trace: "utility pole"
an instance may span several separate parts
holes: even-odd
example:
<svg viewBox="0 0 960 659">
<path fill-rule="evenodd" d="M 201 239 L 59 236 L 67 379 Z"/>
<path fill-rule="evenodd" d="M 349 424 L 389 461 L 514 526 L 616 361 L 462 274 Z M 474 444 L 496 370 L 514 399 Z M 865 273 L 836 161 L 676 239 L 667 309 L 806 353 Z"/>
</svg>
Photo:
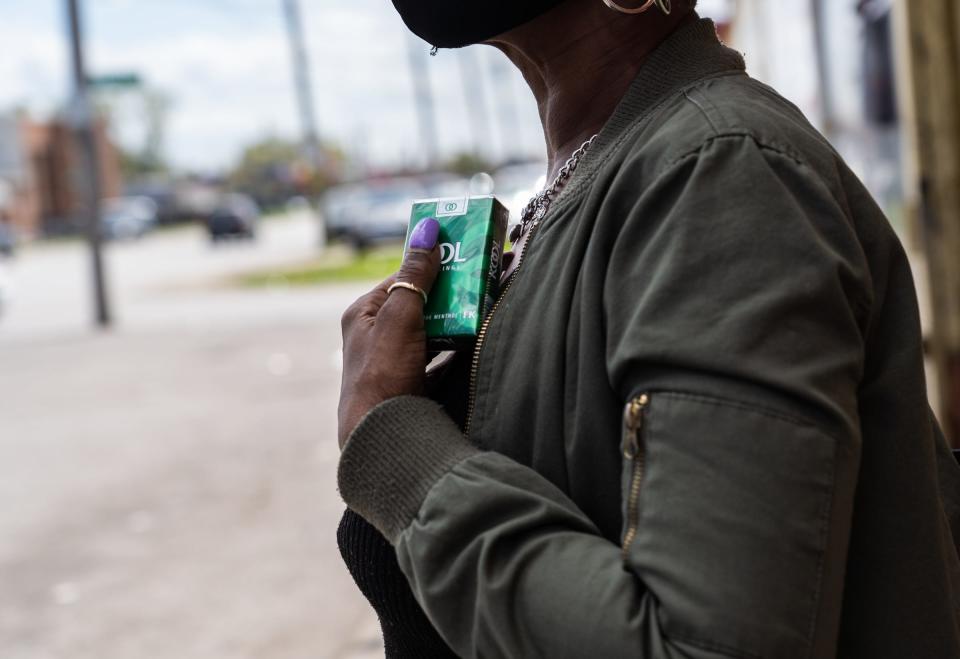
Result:
<svg viewBox="0 0 960 659">
<path fill-rule="evenodd" d="M 474 156 L 483 157 L 483 145 L 490 145 L 490 133 L 486 118 L 487 114 L 486 110 L 487 106 L 485 92 L 475 58 L 475 52 L 470 48 L 463 48 L 457 53 L 461 71 L 461 76 L 464 88 L 465 99 L 474 148 Z"/>
<path fill-rule="evenodd" d="M 291 64 L 300 117 L 302 134 L 302 147 L 304 155 L 315 174 L 319 172 L 324 164 L 321 152 L 315 118 L 313 93 L 305 39 L 302 23 L 299 0 L 283 0 L 284 9 L 291 52 Z M 318 242 L 323 247 L 326 243 L 327 235 L 326 218 L 321 214 L 319 218 L 320 237 Z"/>
<path fill-rule="evenodd" d="M 500 99 L 498 116 L 500 129 L 501 158 L 506 161 L 519 156 L 522 151 L 520 133 L 520 123 L 517 108 L 517 101 L 511 78 L 511 68 L 505 59 L 499 58 L 491 61 L 491 70 L 493 83 Z"/>
<path fill-rule="evenodd" d="M 901 62 L 902 88 L 906 88 L 907 161 L 912 166 L 908 172 L 908 204 L 926 257 L 933 319 L 930 352 L 938 385 L 931 395 L 938 398 L 942 427 L 955 446 L 960 445 L 960 9 L 954 0 L 926 0 L 917 3 L 899 0 L 895 14 L 900 21 L 900 42 L 907 61 Z"/>
<path fill-rule="evenodd" d="M 79 0 L 67 0 L 67 8 L 72 60 L 73 91 L 69 111 L 69 115 L 79 146 L 80 164 L 78 171 L 82 179 L 80 195 L 81 201 L 81 214 L 90 251 L 92 268 L 94 300 L 95 305 L 94 314 L 96 326 L 106 329 L 112 323 L 106 287 L 102 250 L 102 231 L 100 216 L 101 187 L 95 115 L 88 91 L 88 81 L 84 60 Z"/>
<path fill-rule="evenodd" d="M 304 152 L 311 165 L 317 170 L 322 165 L 314 109 L 314 101 L 308 60 L 299 4 L 299 0 L 283 0 L 285 14 L 291 51 L 291 63 L 300 117 Z"/>
<path fill-rule="evenodd" d="M 437 164 L 438 144 L 434 107 L 434 100 L 428 72 L 423 55 L 423 43 L 409 35 L 407 39 L 409 65 L 412 80 L 416 115 L 417 115 L 420 142 L 426 157 L 427 169 L 431 169 Z"/>
<path fill-rule="evenodd" d="M 819 101 L 824 134 L 829 140 L 835 136 L 836 122 L 836 115 L 831 72 L 830 48 L 827 30 L 827 22 L 824 15 L 824 0 L 810 0 L 814 39 L 814 43 L 818 81 L 818 86 L 820 94 Z"/>
</svg>

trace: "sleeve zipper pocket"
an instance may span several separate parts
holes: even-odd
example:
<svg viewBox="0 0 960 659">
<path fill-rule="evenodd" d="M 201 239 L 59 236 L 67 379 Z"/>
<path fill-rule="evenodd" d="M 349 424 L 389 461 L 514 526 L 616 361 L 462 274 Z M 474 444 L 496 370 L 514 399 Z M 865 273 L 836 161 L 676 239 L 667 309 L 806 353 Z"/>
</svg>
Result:
<svg viewBox="0 0 960 659">
<path fill-rule="evenodd" d="M 626 509 L 626 528 L 622 545 L 622 557 L 626 560 L 631 545 L 637 535 L 639 513 L 638 508 L 640 491 L 644 473 L 645 461 L 645 447 L 642 436 L 645 413 L 650 401 L 650 395 L 643 393 L 630 400 L 624 408 L 623 426 L 624 430 L 622 451 L 624 459 L 628 462 L 631 471 Z"/>
</svg>

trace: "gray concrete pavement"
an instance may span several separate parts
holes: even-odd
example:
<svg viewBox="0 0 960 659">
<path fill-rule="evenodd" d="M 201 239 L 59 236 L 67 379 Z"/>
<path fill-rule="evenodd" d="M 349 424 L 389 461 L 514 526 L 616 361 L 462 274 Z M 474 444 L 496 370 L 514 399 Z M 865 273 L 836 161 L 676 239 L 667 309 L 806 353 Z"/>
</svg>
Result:
<svg viewBox="0 0 960 659">
<path fill-rule="evenodd" d="M 339 314 L 367 285 L 356 284 L 293 290 L 234 290 L 215 284 L 234 271 L 308 258 L 314 252 L 310 223 L 297 219 L 272 223 L 258 247 L 236 246 L 211 251 L 197 231 L 154 236 L 141 243 L 112 247 L 109 262 L 117 296 L 118 328 L 103 335 L 86 329 L 85 260 L 80 244 L 46 246 L 23 253 L 13 269 L 18 298 L 0 325 L 0 657 L 8 659 L 360 658 L 382 656 L 375 619 L 341 563 L 333 534 L 343 506 L 335 490 L 335 411 L 339 377 Z"/>
</svg>

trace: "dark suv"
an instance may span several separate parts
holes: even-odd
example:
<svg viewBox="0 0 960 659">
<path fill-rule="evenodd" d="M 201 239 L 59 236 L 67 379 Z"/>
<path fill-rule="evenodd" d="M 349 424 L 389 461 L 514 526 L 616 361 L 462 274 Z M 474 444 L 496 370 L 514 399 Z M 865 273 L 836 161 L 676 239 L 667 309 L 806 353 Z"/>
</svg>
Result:
<svg viewBox="0 0 960 659">
<path fill-rule="evenodd" d="M 259 219 L 260 211 L 256 203 L 247 195 L 232 193 L 225 196 L 207 218 L 207 225 L 211 240 L 218 241 L 224 238 L 237 237 L 248 239 L 254 239 L 256 235 L 256 225 Z"/>
</svg>

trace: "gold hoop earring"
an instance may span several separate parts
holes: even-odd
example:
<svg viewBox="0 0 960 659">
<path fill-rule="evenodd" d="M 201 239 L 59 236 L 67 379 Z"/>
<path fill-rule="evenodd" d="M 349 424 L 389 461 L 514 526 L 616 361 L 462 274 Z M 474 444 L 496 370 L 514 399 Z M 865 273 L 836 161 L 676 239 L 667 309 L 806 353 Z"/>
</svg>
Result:
<svg viewBox="0 0 960 659">
<path fill-rule="evenodd" d="M 608 7 L 616 11 L 627 14 L 637 14 L 644 13 L 655 4 L 664 14 L 669 15 L 672 9 L 672 0 L 647 0 L 642 6 L 635 8 L 629 8 L 621 6 L 614 0 L 603 0 L 604 4 Z"/>
</svg>

